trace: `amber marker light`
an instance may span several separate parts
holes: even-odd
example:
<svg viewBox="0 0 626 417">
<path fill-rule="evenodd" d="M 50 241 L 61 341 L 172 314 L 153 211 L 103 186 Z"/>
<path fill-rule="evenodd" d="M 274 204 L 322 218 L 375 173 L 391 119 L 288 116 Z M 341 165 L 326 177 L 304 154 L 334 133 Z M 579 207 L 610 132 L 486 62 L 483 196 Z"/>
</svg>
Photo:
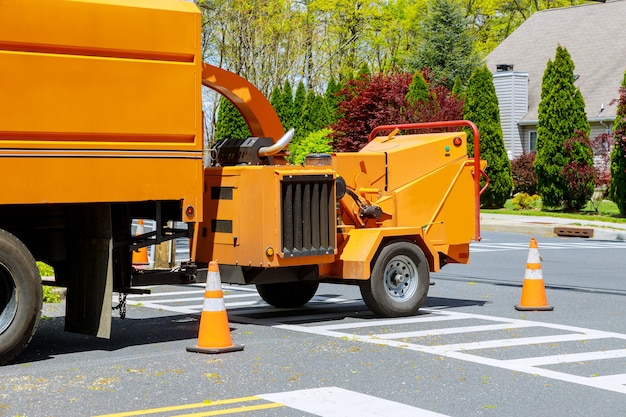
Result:
<svg viewBox="0 0 626 417">
<path fill-rule="evenodd" d="M 267 257 L 272 257 L 274 254 L 274 249 L 271 247 L 267 247 L 265 253 Z"/>
</svg>

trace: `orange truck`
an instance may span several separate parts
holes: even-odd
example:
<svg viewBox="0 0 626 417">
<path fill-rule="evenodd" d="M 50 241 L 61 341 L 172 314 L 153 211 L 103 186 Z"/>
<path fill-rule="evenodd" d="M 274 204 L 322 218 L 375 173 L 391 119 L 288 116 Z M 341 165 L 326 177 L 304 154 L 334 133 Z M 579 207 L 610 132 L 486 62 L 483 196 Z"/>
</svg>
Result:
<svg viewBox="0 0 626 417">
<path fill-rule="evenodd" d="M 261 297 L 273 306 L 296 307 L 309 302 L 320 282 L 359 284 L 366 305 L 375 313 L 389 317 L 415 314 L 427 295 L 430 273 L 449 263 L 468 263 L 470 242 L 480 238 L 479 217 L 480 180 L 484 166 L 479 157 L 479 133 L 468 121 L 381 127 L 372 132 L 370 143 L 357 153 L 311 154 L 303 166 L 288 165 L 285 156 L 293 131 L 285 133 L 271 105 L 255 87 L 237 75 L 204 63 L 201 51 L 201 14 L 193 2 L 174 0 L 22 0 L 0 4 L 0 364 L 9 361 L 25 348 L 37 328 L 42 306 L 42 283 L 35 259 L 54 266 L 54 284 L 67 288 L 65 330 L 107 338 L 110 334 L 113 291 L 122 294 L 147 292 L 146 285 L 202 281 L 208 262 L 218 260 L 223 282 L 256 285 Z M 244 116 L 253 137 L 225 139 L 210 147 L 203 144 L 202 85 L 227 97 Z M 132 250 L 182 237 L 190 239 L 190 259 L 177 272 L 134 270 L 132 263 Z M 137 236 L 131 227 L 135 219 L 155 219 L 156 229 Z M 473 130 L 476 154 L 468 158 L 464 127 Z M 411 133 L 443 127 L 444 133 Z M 183 221 L 187 228 L 167 227 Z"/>
</svg>

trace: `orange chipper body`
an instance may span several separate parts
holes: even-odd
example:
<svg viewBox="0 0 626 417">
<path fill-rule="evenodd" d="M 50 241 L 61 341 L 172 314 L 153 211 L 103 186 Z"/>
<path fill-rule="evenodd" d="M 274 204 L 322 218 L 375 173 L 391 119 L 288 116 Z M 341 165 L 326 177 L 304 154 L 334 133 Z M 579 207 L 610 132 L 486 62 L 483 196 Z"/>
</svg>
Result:
<svg viewBox="0 0 626 417">
<path fill-rule="evenodd" d="M 26 0 L 0 3 L 0 257 L 0 288 L 8 289 L 0 307 L 0 364 L 11 360 L 26 346 L 37 326 L 42 305 L 41 281 L 34 259 L 44 261 L 55 269 L 54 285 L 67 287 L 65 330 L 110 338 L 112 308 L 125 316 L 124 297 L 113 307 L 113 293 L 144 293 L 148 285 L 201 282 L 217 260 L 221 282 L 255 285 L 263 300 L 278 307 L 297 307 L 310 301 L 320 282 L 357 284 L 368 307 L 378 315 L 394 317 L 415 314 L 428 294 L 429 274 L 449 263 L 469 263 L 469 243 L 480 238 L 479 199 L 485 164 L 480 158 L 479 132 L 469 120 L 375 128 L 367 145 L 358 152 L 308 155 L 305 165 L 292 166 L 286 161 L 294 126 L 283 126 L 268 100 L 250 82 L 235 74 L 202 62 L 200 11 L 193 2 L 173 0 Z M 202 106 L 202 87 L 213 89 L 231 101 L 244 116 L 252 138 L 229 138 L 206 146 Z M 189 256 L 174 271 L 132 267 L 133 252 L 173 239 L 189 239 Z M 230 345 L 230 340 L 204 340 L 212 331 L 202 327 L 198 345 Z M 472 130 L 475 154 L 468 157 L 465 128 Z M 228 327 L 226 320 L 207 320 L 212 326 Z M 145 221 L 143 233 L 133 233 L 139 220 Z"/>
</svg>

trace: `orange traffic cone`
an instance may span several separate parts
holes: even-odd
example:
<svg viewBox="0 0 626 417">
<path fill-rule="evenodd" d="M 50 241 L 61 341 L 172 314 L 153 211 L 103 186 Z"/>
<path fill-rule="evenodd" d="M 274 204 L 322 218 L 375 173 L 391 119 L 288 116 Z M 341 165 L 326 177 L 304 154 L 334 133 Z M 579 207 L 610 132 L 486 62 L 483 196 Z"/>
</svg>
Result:
<svg viewBox="0 0 626 417">
<path fill-rule="evenodd" d="M 132 262 L 133 266 L 144 266 L 149 264 L 148 254 L 147 247 L 142 247 L 132 251 Z M 135 236 L 139 236 L 145 233 L 144 227 L 144 223 L 143 219 L 139 219 L 138 222 L 135 234 Z"/>
<path fill-rule="evenodd" d="M 209 263 L 203 308 L 201 315 L 198 341 L 198 345 L 186 348 L 188 352 L 210 353 L 221 353 L 244 350 L 242 345 L 233 345 L 231 338 L 227 314 L 223 297 L 219 272 L 218 263 L 214 261 Z"/>
<path fill-rule="evenodd" d="M 541 259 L 539 254 L 537 242 L 535 238 L 531 238 L 529 252 L 526 267 L 525 277 L 524 279 L 520 304 L 515 306 L 516 309 L 522 311 L 552 311 L 553 307 L 548 305 L 541 267 Z"/>
</svg>

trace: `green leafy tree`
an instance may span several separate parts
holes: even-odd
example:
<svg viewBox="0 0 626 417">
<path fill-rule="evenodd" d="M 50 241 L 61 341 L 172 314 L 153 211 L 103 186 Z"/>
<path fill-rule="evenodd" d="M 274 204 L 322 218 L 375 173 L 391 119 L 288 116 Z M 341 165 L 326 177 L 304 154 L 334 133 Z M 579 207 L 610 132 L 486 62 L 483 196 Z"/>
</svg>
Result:
<svg viewBox="0 0 626 417">
<path fill-rule="evenodd" d="M 243 117 L 234 105 L 226 98 L 222 97 L 220 101 L 215 130 L 217 140 L 228 138 L 242 139 L 250 137 L 250 132 Z"/>
<path fill-rule="evenodd" d="M 458 74 L 463 82 L 467 81 L 474 70 L 480 63 L 480 58 L 474 49 L 474 41 L 468 29 L 469 23 L 458 3 L 453 0 L 433 0 L 428 7 L 428 12 L 421 25 L 422 35 L 423 40 L 419 49 L 414 57 L 409 59 L 408 65 L 413 71 L 428 68 L 432 71 L 430 80 L 436 84 L 442 84 L 451 89 Z"/>
<path fill-rule="evenodd" d="M 567 140 L 579 135 L 577 130 L 588 136 L 590 129 L 584 109 L 584 101 L 579 89 L 574 84 L 574 65 L 568 52 L 565 48 L 558 45 L 554 62 L 549 61 L 543 77 L 541 99 L 539 107 L 537 134 L 537 154 L 534 164 L 538 180 L 538 191 L 542 198 L 545 207 L 558 207 L 573 208 L 576 203 L 566 197 L 572 194 L 568 189 L 568 182 L 563 174 L 563 170 L 572 160 L 576 163 L 593 166 L 593 159 L 590 155 L 588 141 L 574 141 L 570 149 L 566 148 L 565 144 Z"/>
<path fill-rule="evenodd" d="M 617 204 L 619 211 L 622 215 L 626 214 L 626 71 L 620 89 L 620 96 L 618 104 L 614 126 L 614 146 L 611 155 L 610 163 L 611 179 L 609 190 L 609 197 L 613 202 Z"/>
<path fill-rule="evenodd" d="M 499 108 L 492 75 L 485 65 L 475 70 L 469 80 L 465 91 L 464 118 L 473 121 L 478 128 L 480 136 L 480 146 L 481 158 L 487 161 L 486 173 L 490 180 L 490 184 L 481 197 L 481 204 L 486 207 L 495 208 L 501 208 L 510 196 L 513 188 L 513 182 L 511 165 L 506 152 L 500 121 Z M 470 137 L 468 149 L 473 157 L 473 138 Z"/>
<path fill-rule="evenodd" d="M 311 132 L 296 145 L 291 151 L 292 164 L 302 164 L 304 161 L 307 155 L 314 153 L 329 153 L 333 151 L 330 136 L 333 130 L 326 128 L 317 131 Z"/>
</svg>

